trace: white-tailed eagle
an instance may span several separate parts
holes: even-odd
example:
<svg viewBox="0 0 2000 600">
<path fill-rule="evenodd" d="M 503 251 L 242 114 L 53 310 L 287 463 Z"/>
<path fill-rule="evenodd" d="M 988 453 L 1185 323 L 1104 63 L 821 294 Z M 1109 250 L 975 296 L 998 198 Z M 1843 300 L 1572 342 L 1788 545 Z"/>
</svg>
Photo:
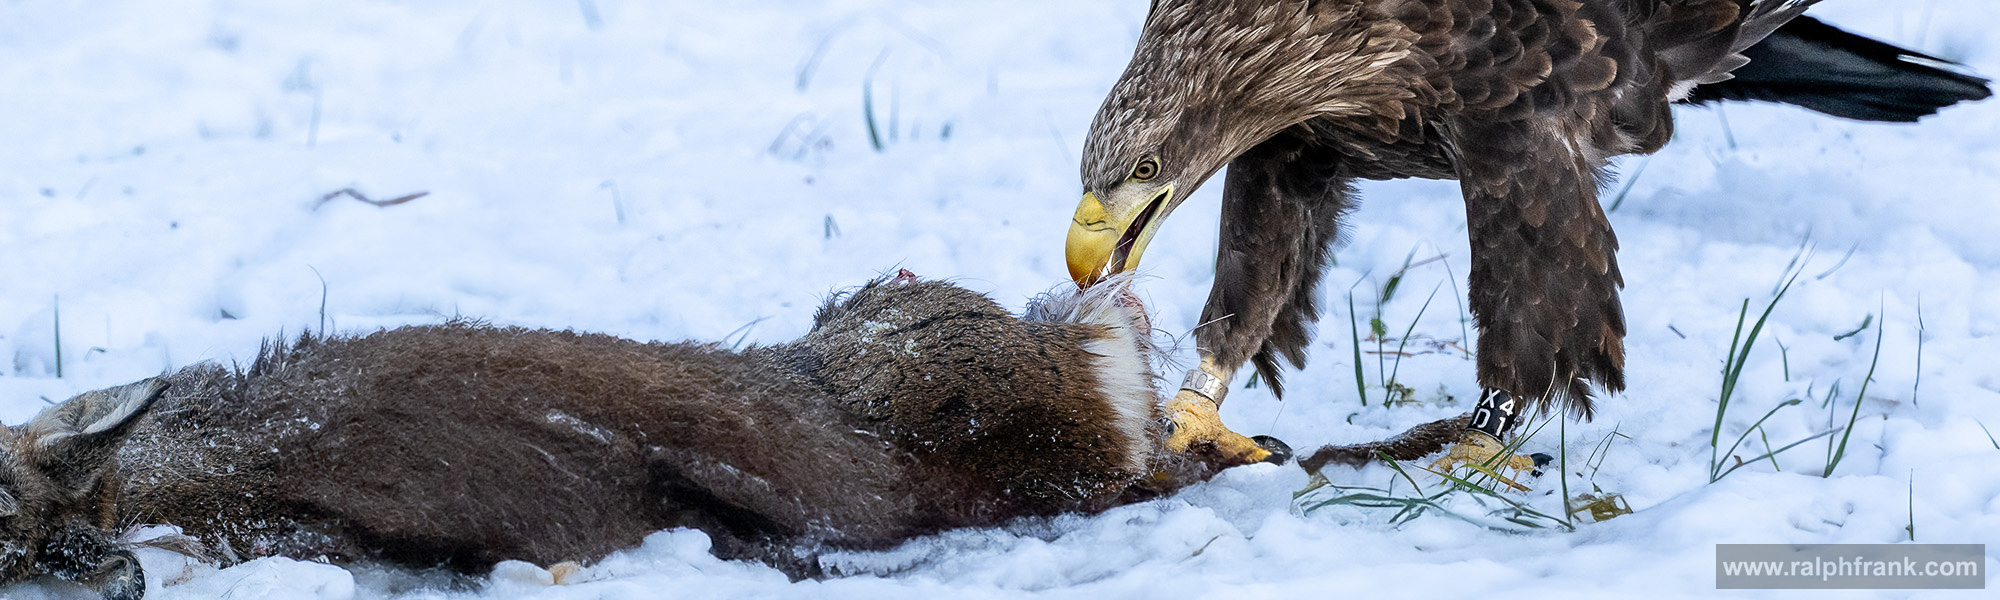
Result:
<svg viewBox="0 0 2000 600">
<path fill-rule="evenodd" d="M 1084 195 L 1067 238 L 1067 264 L 1080 285 L 1135 266 L 1162 221 L 1212 175 L 1227 164 L 1215 281 L 1196 336 L 1202 359 L 1172 404 L 1176 448 L 1207 443 L 1245 462 L 1273 458 L 1272 452 L 1222 426 L 1214 410 L 1241 364 L 1252 361 L 1274 393 L 1281 393 L 1280 359 L 1302 367 L 1316 314 L 1314 291 L 1352 199 L 1352 180 L 1418 177 L 1461 181 L 1470 239 L 1469 301 L 1478 326 L 1477 377 L 1483 392 L 1460 450 L 1482 445 L 1488 450 L 1453 453 L 1490 456 L 1525 407 L 1560 408 L 1581 419 L 1592 415 L 1591 387 L 1622 390 L 1626 325 L 1618 297 L 1617 240 L 1596 198 L 1610 157 L 1655 152 L 1672 137 L 1673 102 L 1775 100 L 1854 120 L 1911 121 L 1954 103 L 1989 96 L 1986 80 L 1951 70 L 1946 62 L 1839 30 L 1799 15 L 1818 0 L 1154 0 L 1132 61 L 1096 115 L 1080 165 Z"/>
</svg>

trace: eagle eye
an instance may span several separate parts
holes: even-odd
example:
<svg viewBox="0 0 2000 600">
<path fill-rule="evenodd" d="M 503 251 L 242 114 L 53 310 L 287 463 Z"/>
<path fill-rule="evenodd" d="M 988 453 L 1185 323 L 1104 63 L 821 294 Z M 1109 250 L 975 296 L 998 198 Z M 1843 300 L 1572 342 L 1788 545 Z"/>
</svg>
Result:
<svg viewBox="0 0 2000 600">
<path fill-rule="evenodd" d="M 1144 182 L 1152 179 L 1159 173 L 1160 167 L 1158 160 L 1150 156 L 1141 159 L 1135 166 L 1131 173 L 1130 178 L 1136 181 Z"/>
</svg>

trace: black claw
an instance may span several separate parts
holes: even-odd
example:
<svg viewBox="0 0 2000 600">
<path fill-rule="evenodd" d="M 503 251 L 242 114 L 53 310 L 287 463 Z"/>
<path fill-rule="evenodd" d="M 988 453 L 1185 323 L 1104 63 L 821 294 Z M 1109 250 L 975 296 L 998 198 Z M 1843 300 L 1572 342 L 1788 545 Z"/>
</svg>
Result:
<svg viewBox="0 0 2000 600">
<path fill-rule="evenodd" d="M 1290 461 L 1293 456 L 1293 451 L 1289 445 L 1275 437 L 1259 435 L 1251 438 L 1258 446 L 1270 452 L 1270 455 L 1263 461 L 1273 464 L 1282 465 Z"/>
<path fill-rule="evenodd" d="M 1531 472 L 1531 476 L 1540 477 L 1543 475 L 1543 469 L 1553 462 L 1553 457 L 1545 453 L 1534 453 L 1529 456 L 1533 462 L 1535 467 Z"/>
</svg>

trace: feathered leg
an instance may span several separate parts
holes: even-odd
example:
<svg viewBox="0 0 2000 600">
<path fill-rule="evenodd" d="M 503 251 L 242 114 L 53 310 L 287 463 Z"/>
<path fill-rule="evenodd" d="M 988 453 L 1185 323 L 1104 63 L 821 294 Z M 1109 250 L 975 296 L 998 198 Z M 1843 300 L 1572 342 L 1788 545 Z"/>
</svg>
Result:
<svg viewBox="0 0 2000 600">
<path fill-rule="evenodd" d="M 1339 234 L 1339 218 L 1351 208 L 1348 184 L 1334 174 L 1338 159 L 1325 152 L 1315 152 L 1296 138 L 1281 135 L 1256 147 L 1231 162 L 1225 182 L 1215 282 L 1195 335 L 1202 359 L 1200 367 L 1192 371 L 1168 411 L 1176 425 L 1169 447 L 1179 450 L 1210 443 L 1229 463 L 1277 460 L 1267 447 L 1226 429 L 1215 413 L 1235 372 L 1247 361 L 1252 362 L 1274 394 L 1282 395 L 1279 359 L 1301 368 L 1318 313 L 1314 293 L 1330 256 L 1329 249 Z"/>
<path fill-rule="evenodd" d="M 1564 131 L 1555 122 L 1532 119 L 1498 123 L 1461 122 L 1457 133 L 1459 174 L 1466 201 L 1472 265 L 1467 292 L 1479 331 L 1477 376 L 1483 390 L 1464 441 L 1442 461 L 1447 468 L 1454 459 L 1492 457 L 1526 408 L 1545 410 L 1557 405 L 1576 417 L 1588 419 L 1592 411 L 1589 384 L 1614 392 L 1622 389 L 1624 319 L 1617 294 L 1623 283 L 1615 261 L 1616 239 L 1596 199 L 1602 164 L 1584 131 Z M 1518 456 L 1509 466 L 1531 465 Z"/>
</svg>

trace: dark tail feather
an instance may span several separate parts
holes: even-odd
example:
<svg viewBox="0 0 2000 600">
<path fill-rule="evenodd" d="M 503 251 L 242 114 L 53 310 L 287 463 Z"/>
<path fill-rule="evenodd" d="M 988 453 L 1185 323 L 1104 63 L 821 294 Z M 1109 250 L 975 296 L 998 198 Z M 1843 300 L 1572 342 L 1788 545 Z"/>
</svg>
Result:
<svg viewBox="0 0 2000 600">
<path fill-rule="evenodd" d="M 1951 70 L 1960 65 L 1838 29 L 1810 17 L 1799 17 L 1783 25 L 1767 38 L 1742 52 L 1751 62 L 1733 71 L 1733 79 L 1696 87 L 1687 102 L 1700 103 L 1722 100 L 1759 100 L 1792 104 L 1834 116 L 1867 121 L 1912 122 L 1959 102 L 1984 99 L 1991 95 L 1987 79 Z"/>
</svg>

